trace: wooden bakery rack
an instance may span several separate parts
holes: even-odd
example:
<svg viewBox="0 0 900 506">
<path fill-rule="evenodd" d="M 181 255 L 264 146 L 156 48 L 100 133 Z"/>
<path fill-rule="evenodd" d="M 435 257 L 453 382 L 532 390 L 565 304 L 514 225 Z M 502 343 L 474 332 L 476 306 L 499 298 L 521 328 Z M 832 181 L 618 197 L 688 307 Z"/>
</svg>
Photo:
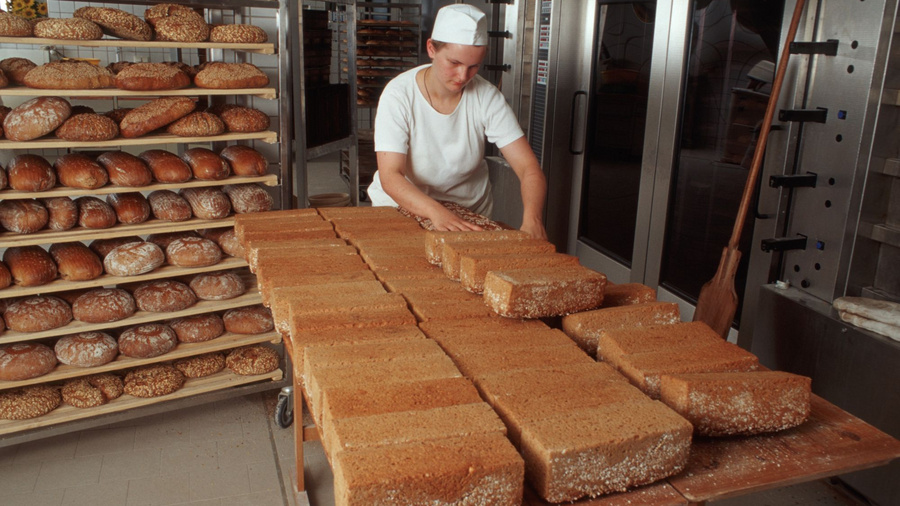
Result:
<svg viewBox="0 0 900 506">
<path fill-rule="evenodd" d="M 278 73 L 269 88 L 210 90 L 193 87 L 169 91 L 135 92 L 111 88 L 99 90 L 42 90 L 19 87 L 0 88 L 0 97 L 15 97 L 15 102 L 38 96 L 58 96 L 85 99 L 129 100 L 165 96 L 187 96 L 220 100 L 230 98 L 243 104 L 255 100 L 277 101 L 277 117 L 270 132 L 232 133 L 209 137 L 178 137 L 164 133 L 130 139 L 121 138 L 103 142 L 71 142 L 49 137 L 26 142 L 0 141 L 0 149 L 58 155 L 63 150 L 92 150 L 123 147 L 167 145 L 169 150 L 183 150 L 186 145 L 202 144 L 217 150 L 229 144 L 260 142 L 277 151 L 277 162 L 269 155 L 270 173 L 257 177 L 232 177 L 218 181 L 191 180 L 181 184 L 155 184 L 130 189 L 111 185 L 94 190 L 59 187 L 39 194 L 0 189 L 0 200 L 102 195 L 120 192 L 142 192 L 245 183 L 254 183 L 272 187 L 277 207 L 291 207 L 293 178 L 291 141 L 293 134 L 289 52 L 291 33 L 297 33 L 297 17 L 288 14 L 296 5 L 288 0 L 234 0 L 200 1 L 168 0 L 176 3 L 205 8 L 208 23 L 236 22 L 253 23 L 249 13 L 262 9 L 273 13 L 278 27 L 276 40 L 261 44 L 142 42 L 114 39 L 87 41 L 0 37 L 0 44 L 11 43 L 105 51 L 124 48 L 140 51 L 168 51 L 169 59 L 181 59 L 194 53 L 204 60 L 233 59 L 240 62 L 263 60 Z M 212 376 L 188 380 L 183 388 L 165 397 L 142 399 L 125 395 L 97 408 L 79 409 L 64 405 L 42 417 L 19 421 L 0 420 L 0 447 L 115 422 L 282 387 L 290 384 L 291 371 L 283 358 L 280 369 L 258 376 L 241 376 L 225 370 Z M 60 328 L 31 333 L 7 331 L 0 335 L 0 344 L 50 339 L 73 333 L 122 327 L 260 304 L 260 295 L 243 259 L 227 257 L 216 265 L 200 268 L 164 266 L 144 275 L 125 277 L 106 275 L 82 283 L 59 280 L 37 287 L 10 287 L 0 290 L 0 299 L 184 276 L 208 271 L 239 270 L 249 290 L 240 297 L 222 301 L 200 301 L 186 310 L 168 313 L 137 312 L 127 319 L 109 323 L 93 324 L 74 321 Z M 204 343 L 181 343 L 171 352 L 151 359 L 135 359 L 120 355 L 110 363 L 92 369 L 60 365 L 46 375 L 23 381 L 0 381 L 0 390 L 60 381 L 102 372 L 120 371 L 138 366 L 254 344 L 270 343 L 283 349 L 281 335 L 274 331 L 256 335 L 226 334 Z M 233 216 L 217 220 L 193 219 L 179 223 L 152 219 L 137 225 L 118 225 L 104 230 L 76 228 L 63 232 L 48 230 L 22 235 L 0 232 L 0 250 L 14 246 L 36 245 L 233 226 Z M 133 4 L 144 7 L 154 2 L 135 0 L 117 0 L 114 4 Z"/>
</svg>

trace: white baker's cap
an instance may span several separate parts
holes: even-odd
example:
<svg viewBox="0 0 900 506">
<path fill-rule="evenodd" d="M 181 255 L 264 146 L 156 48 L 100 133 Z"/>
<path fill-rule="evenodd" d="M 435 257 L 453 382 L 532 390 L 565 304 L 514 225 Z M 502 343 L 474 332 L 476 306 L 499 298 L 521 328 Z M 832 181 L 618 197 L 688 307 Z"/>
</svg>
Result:
<svg viewBox="0 0 900 506">
<path fill-rule="evenodd" d="M 438 12 L 435 20 L 431 38 L 436 41 L 466 45 L 484 46 L 488 45 L 486 14 L 474 6 L 463 4 L 452 4 L 441 8 Z"/>
</svg>

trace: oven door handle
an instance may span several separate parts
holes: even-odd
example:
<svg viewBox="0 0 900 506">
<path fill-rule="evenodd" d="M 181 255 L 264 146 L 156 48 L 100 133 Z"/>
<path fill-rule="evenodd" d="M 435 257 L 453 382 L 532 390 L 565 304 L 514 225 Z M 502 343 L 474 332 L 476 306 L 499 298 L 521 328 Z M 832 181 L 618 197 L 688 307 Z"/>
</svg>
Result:
<svg viewBox="0 0 900 506">
<path fill-rule="evenodd" d="M 587 92 L 583 90 L 578 90 L 573 94 L 570 120 L 570 139 L 569 150 L 572 155 L 580 155 L 584 153 L 584 134 L 583 130 L 580 138 L 580 148 L 575 148 L 576 138 L 575 132 L 576 124 L 576 114 L 579 96 L 585 97 L 585 103 L 587 98 Z"/>
</svg>

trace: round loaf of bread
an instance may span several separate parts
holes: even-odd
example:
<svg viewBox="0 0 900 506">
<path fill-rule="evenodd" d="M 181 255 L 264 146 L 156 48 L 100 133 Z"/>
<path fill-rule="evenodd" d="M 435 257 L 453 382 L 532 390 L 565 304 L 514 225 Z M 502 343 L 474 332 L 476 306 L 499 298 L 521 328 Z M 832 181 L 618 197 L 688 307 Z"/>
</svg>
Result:
<svg viewBox="0 0 900 506">
<path fill-rule="evenodd" d="M 49 190 L 55 186 L 56 182 L 56 176 L 52 166 L 41 156 L 29 154 L 22 154 L 13 158 L 9 163 L 7 167 L 7 176 L 9 187 L 16 190 L 30 192 L 37 192 Z"/>
<path fill-rule="evenodd" d="M 228 216 L 231 210 L 231 202 L 227 195 L 218 188 L 186 188 L 179 191 L 180 195 L 185 198 L 190 205 L 193 213 L 197 218 L 211 220 L 224 218 Z"/>
<path fill-rule="evenodd" d="M 144 19 L 150 24 L 154 26 L 156 22 L 163 18 L 171 16 L 186 16 L 190 17 L 197 13 L 191 7 L 183 5 L 168 3 L 158 3 L 146 9 L 144 13 Z"/>
<path fill-rule="evenodd" d="M 218 89 L 237 89 L 265 87 L 269 82 L 269 78 L 257 66 L 247 63 L 234 63 L 212 62 L 198 72 L 194 79 L 195 85 L 201 88 Z"/>
<path fill-rule="evenodd" d="M 217 264 L 222 258 L 222 251 L 216 243 L 210 240 L 199 237 L 188 237 L 175 240 L 169 244 L 166 250 L 166 256 L 168 264 L 184 267 L 201 267 Z"/>
<path fill-rule="evenodd" d="M 0 60 L 0 70 L 3 71 L 10 83 L 21 85 L 25 85 L 25 77 L 29 71 L 37 67 L 37 64 L 25 58 L 16 57 L 6 58 L 7 59 Z"/>
<path fill-rule="evenodd" d="M 135 138 L 167 125 L 185 116 L 194 110 L 196 105 L 192 99 L 187 97 L 161 97 L 138 107 L 127 113 L 120 123 L 120 131 L 122 136 L 128 138 Z"/>
<path fill-rule="evenodd" d="M 66 100 L 59 97 L 37 97 L 23 103 L 12 110 L 5 118 L 3 124 L 4 134 L 7 139 L 14 141 L 27 141 L 39 138 L 56 130 L 71 115 L 71 106 Z"/>
<path fill-rule="evenodd" d="M 88 156 L 78 153 L 71 153 L 62 156 L 57 159 L 54 164 L 59 183 L 64 186 L 81 189 L 95 189 L 106 185 L 109 179 L 107 172 L 101 165 Z"/>
<path fill-rule="evenodd" d="M 59 276 L 65 281 L 86 281 L 98 278 L 103 272 L 103 264 L 97 254 L 81 242 L 53 243 L 49 249 L 49 253 L 57 265 Z"/>
<path fill-rule="evenodd" d="M 115 185 L 129 187 L 139 187 L 151 184 L 153 179 L 153 175 L 150 169 L 142 159 L 128 153 L 120 151 L 112 151 L 101 154 L 96 160 L 106 169 L 110 182 Z"/>
<path fill-rule="evenodd" d="M 64 364 L 79 367 L 94 367 L 108 363 L 118 355 L 118 346 L 116 340 L 111 336 L 102 332 L 84 332 L 63 337 L 56 342 L 54 349 L 57 359 Z"/>
<path fill-rule="evenodd" d="M 266 33 L 262 28 L 249 24 L 232 24 L 228 25 L 221 25 L 211 28 L 209 38 L 210 42 L 244 44 L 253 44 L 264 43 L 269 39 Z"/>
<path fill-rule="evenodd" d="M 18 234 L 28 234 L 36 232 L 42 229 L 47 225 L 49 218 L 49 214 L 44 205 L 35 200 L 4 200 L 0 202 L 0 225 L 8 231 Z"/>
<path fill-rule="evenodd" d="M 106 199 L 108 204 L 112 207 L 116 214 L 118 221 L 125 224 L 136 224 L 145 222 L 149 219 L 151 212 L 151 207 L 147 199 L 140 193 L 135 192 L 133 193 L 118 193 L 108 195 Z"/>
<path fill-rule="evenodd" d="M 66 382 L 61 389 L 62 398 L 65 403 L 74 407 L 82 409 L 101 406 L 112 400 L 121 396 L 124 391 L 124 382 L 120 377 L 113 374 L 98 374 L 81 378 L 77 378 Z"/>
<path fill-rule="evenodd" d="M 260 176 L 266 174 L 268 170 L 268 162 L 263 155 L 256 150 L 248 146 L 240 145 L 233 145 L 225 148 L 220 152 L 220 156 L 228 162 L 231 167 L 233 173 L 238 176 Z"/>
<path fill-rule="evenodd" d="M 45 345 L 38 343 L 16 343 L 0 347 L 0 380 L 9 381 L 20 381 L 44 375 L 53 370 L 57 363 L 55 355 L 51 349 Z"/>
<path fill-rule="evenodd" d="M 200 300 L 225 300 L 237 297 L 243 294 L 246 290 L 246 285 L 240 276 L 234 272 L 228 271 L 223 272 L 204 273 L 196 276 L 190 281 L 189 286 Z"/>
<path fill-rule="evenodd" d="M 235 349 L 228 354 L 226 358 L 226 366 L 235 373 L 241 375 L 258 375 L 268 373 L 277 369 L 280 362 L 280 358 L 276 352 L 264 346 L 255 345 Z"/>
<path fill-rule="evenodd" d="M 32 26 L 30 22 L 22 17 L 2 11 L 0 11 L 0 36 L 15 37 L 28 37 L 32 36 Z"/>
<path fill-rule="evenodd" d="M 119 133 L 119 128 L 117 123 L 107 116 L 94 113 L 86 113 L 84 114 L 76 114 L 67 119 L 56 131 L 56 135 L 59 139 L 81 142 L 97 142 L 109 140 L 116 138 Z"/>
<path fill-rule="evenodd" d="M 29 72 L 25 78 L 25 85 L 31 88 L 40 89 L 99 89 L 113 86 L 114 80 L 112 73 L 107 69 L 84 61 L 74 60 L 66 60 L 50 62 L 39 66 Z"/>
<path fill-rule="evenodd" d="M 98 239 L 91 242 L 89 248 L 96 253 L 103 260 L 115 248 L 123 245 L 143 241 L 139 236 L 127 236 L 125 237 L 119 237 L 104 239 Z"/>
<path fill-rule="evenodd" d="M 230 199 L 234 212 L 238 214 L 262 212 L 271 210 L 273 205 L 273 199 L 265 190 L 253 183 L 246 184 L 227 185 L 221 189 Z"/>
<path fill-rule="evenodd" d="M 12 276 L 7 265 L 0 260 L 0 289 L 8 287 L 12 284 Z M 5 330 L 5 323 L 0 322 L 0 334 L 4 328 Z"/>
<path fill-rule="evenodd" d="M 225 329 L 222 317 L 214 313 L 195 315 L 183 318 L 172 320 L 169 324 L 176 333 L 179 341 L 185 343 L 205 342 L 216 338 L 222 335 L 225 331 Z"/>
<path fill-rule="evenodd" d="M 153 21 L 148 20 L 153 26 L 155 30 L 156 40 L 163 41 L 186 42 L 202 42 L 207 40 L 209 36 L 209 26 L 200 15 L 192 11 L 189 13 L 185 12 L 156 19 Z"/>
<path fill-rule="evenodd" d="M 184 385 L 185 379 L 184 375 L 171 365 L 159 364 L 142 367 L 132 370 L 126 374 L 124 382 L 124 392 L 135 397 L 150 398 L 166 395 L 177 391 Z"/>
<path fill-rule="evenodd" d="M 150 272 L 163 264 L 165 260 L 165 253 L 156 245 L 149 242 L 136 242 L 122 245 L 115 248 L 104 257 L 104 266 L 107 273 L 114 276 L 133 276 Z"/>
<path fill-rule="evenodd" d="M 168 90 L 179 89 L 190 86 L 191 78 L 177 67 L 164 63 L 135 63 L 128 66 L 118 72 L 115 77 L 115 85 L 118 89 L 137 91 Z"/>
<path fill-rule="evenodd" d="M 242 334 L 258 334 L 268 332 L 274 330 L 274 321 L 270 310 L 262 305 L 255 305 L 246 307 L 231 309 L 225 312 L 223 316 L 224 325 L 226 330 L 231 333 Z"/>
<path fill-rule="evenodd" d="M 169 190 L 158 190 L 151 193 L 148 198 L 152 213 L 155 218 L 166 221 L 184 221 L 190 219 L 193 215 L 190 204 L 181 196 Z"/>
<path fill-rule="evenodd" d="M 176 155 L 167 151 L 156 149 L 144 151 L 139 157 L 146 162 L 152 172 L 155 179 L 161 183 L 178 183 L 190 180 L 193 174 L 190 167 L 186 162 Z"/>
<path fill-rule="evenodd" d="M 86 196 L 75 199 L 79 209 L 79 218 L 78 222 L 81 227 L 92 229 L 102 229 L 109 228 L 115 225 L 117 220 L 116 214 L 112 207 L 101 199 L 91 196 Z"/>
<path fill-rule="evenodd" d="M 48 252 L 39 246 L 23 246 L 19 247 L 8 247 L 3 254 L 3 259 L 10 271 L 16 285 L 26 287 L 43 285 L 52 281 L 57 278 L 57 267 Z"/>
<path fill-rule="evenodd" d="M 118 343 L 120 353 L 126 356 L 134 358 L 151 358 L 162 355 L 172 350 L 177 344 L 177 338 L 174 330 L 164 324 L 145 324 L 127 329 L 119 336 Z"/>
<path fill-rule="evenodd" d="M 139 310 L 151 312 L 170 312 L 183 310 L 196 303 L 197 298 L 193 291 L 185 284 L 174 280 L 157 280 L 141 284 L 134 291 L 134 297 Z"/>
<path fill-rule="evenodd" d="M 231 173 L 230 166 L 227 161 L 209 149 L 197 147 L 186 150 L 181 158 L 190 166 L 194 177 L 203 180 L 221 180 L 227 178 Z"/>
<path fill-rule="evenodd" d="M 119 9 L 100 7 L 81 7 L 74 12 L 72 16 L 89 20 L 100 26 L 103 32 L 112 36 L 128 40 L 147 41 L 152 40 L 152 30 L 148 23 L 135 15 Z"/>
<path fill-rule="evenodd" d="M 225 132 L 225 126 L 221 119 L 217 116 L 208 112 L 193 112 L 169 125 L 166 131 L 171 134 L 183 137 L 198 137 L 219 135 Z"/>
<path fill-rule="evenodd" d="M 270 120 L 269 116 L 257 109 L 234 105 L 226 107 L 223 107 L 218 114 L 229 132 L 238 132 L 247 133 L 264 131 L 270 127 Z"/>
<path fill-rule="evenodd" d="M 246 259 L 246 253 L 244 248 L 238 240 L 233 227 L 229 228 L 213 229 L 208 229 L 201 231 L 201 235 L 206 238 L 215 241 L 225 254 L 234 257 Z"/>
<path fill-rule="evenodd" d="M 200 235 L 193 231 L 180 231 L 178 232 L 162 233 L 152 234 L 148 235 L 146 240 L 155 244 L 165 251 L 171 243 L 179 239 L 186 238 L 196 238 Z"/>
<path fill-rule="evenodd" d="M 87 323 L 103 323 L 121 320 L 129 317 L 135 313 L 136 309 L 135 301 L 126 290 L 115 288 L 99 288 L 87 292 L 76 299 L 72 305 L 73 319 Z"/>
<path fill-rule="evenodd" d="M 102 38 L 103 34 L 99 26 L 92 22 L 81 18 L 53 18 L 40 21 L 33 29 L 35 37 L 71 40 L 97 40 Z"/>
<path fill-rule="evenodd" d="M 188 378 L 197 378 L 209 376 L 223 370 L 225 366 L 225 355 L 218 352 L 204 354 L 190 357 L 175 361 L 172 365 Z"/>
<path fill-rule="evenodd" d="M 31 296 L 12 303 L 7 308 L 3 315 L 9 329 L 19 332 L 38 332 L 61 327 L 69 323 L 72 319 L 71 307 L 62 299 L 52 296 Z"/>
<path fill-rule="evenodd" d="M 67 197 L 53 197 L 40 199 L 48 211 L 48 219 L 47 228 L 59 231 L 68 230 L 72 228 L 77 224 L 78 216 L 78 208 L 76 203 Z"/>
<path fill-rule="evenodd" d="M 34 418 L 42 416 L 52 411 L 58 407 L 61 401 L 60 393 L 58 387 L 47 385 L 34 385 L 24 387 L 20 389 L 5 390 L 0 393 L 0 419 L 11 420 L 21 420 Z"/>
</svg>

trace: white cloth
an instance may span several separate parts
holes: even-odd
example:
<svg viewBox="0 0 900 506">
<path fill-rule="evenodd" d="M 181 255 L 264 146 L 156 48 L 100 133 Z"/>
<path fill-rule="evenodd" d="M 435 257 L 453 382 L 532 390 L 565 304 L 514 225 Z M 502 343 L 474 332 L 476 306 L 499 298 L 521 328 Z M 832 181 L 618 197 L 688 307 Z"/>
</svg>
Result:
<svg viewBox="0 0 900 506">
<path fill-rule="evenodd" d="M 489 217 L 492 206 L 487 164 L 484 157 L 486 139 L 502 148 L 524 135 L 512 110 L 496 87 L 477 74 L 464 88 L 460 101 L 453 113 L 445 115 L 434 110 L 418 87 L 415 78 L 417 72 L 431 65 L 424 65 L 400 74 L 386 86 L 380 98 L 375 121 L 374 142 L 376 151 L 407 154 L 406 178 L 427 195 L 435 199 L 454 202 Z M 367 191 L 373 206 L 397 206 L 396 202 L 383 191 L 378 171 Z"/>
<path fill-rule="evenodd" d="M 444 7 L 439 10 L 436 16 L 431 38 L 436 41 L 466 45 L 484 46 L 488 45 L 486 13 L 473 6 L 464 4 L 453 4 Z"/>
</svg>

